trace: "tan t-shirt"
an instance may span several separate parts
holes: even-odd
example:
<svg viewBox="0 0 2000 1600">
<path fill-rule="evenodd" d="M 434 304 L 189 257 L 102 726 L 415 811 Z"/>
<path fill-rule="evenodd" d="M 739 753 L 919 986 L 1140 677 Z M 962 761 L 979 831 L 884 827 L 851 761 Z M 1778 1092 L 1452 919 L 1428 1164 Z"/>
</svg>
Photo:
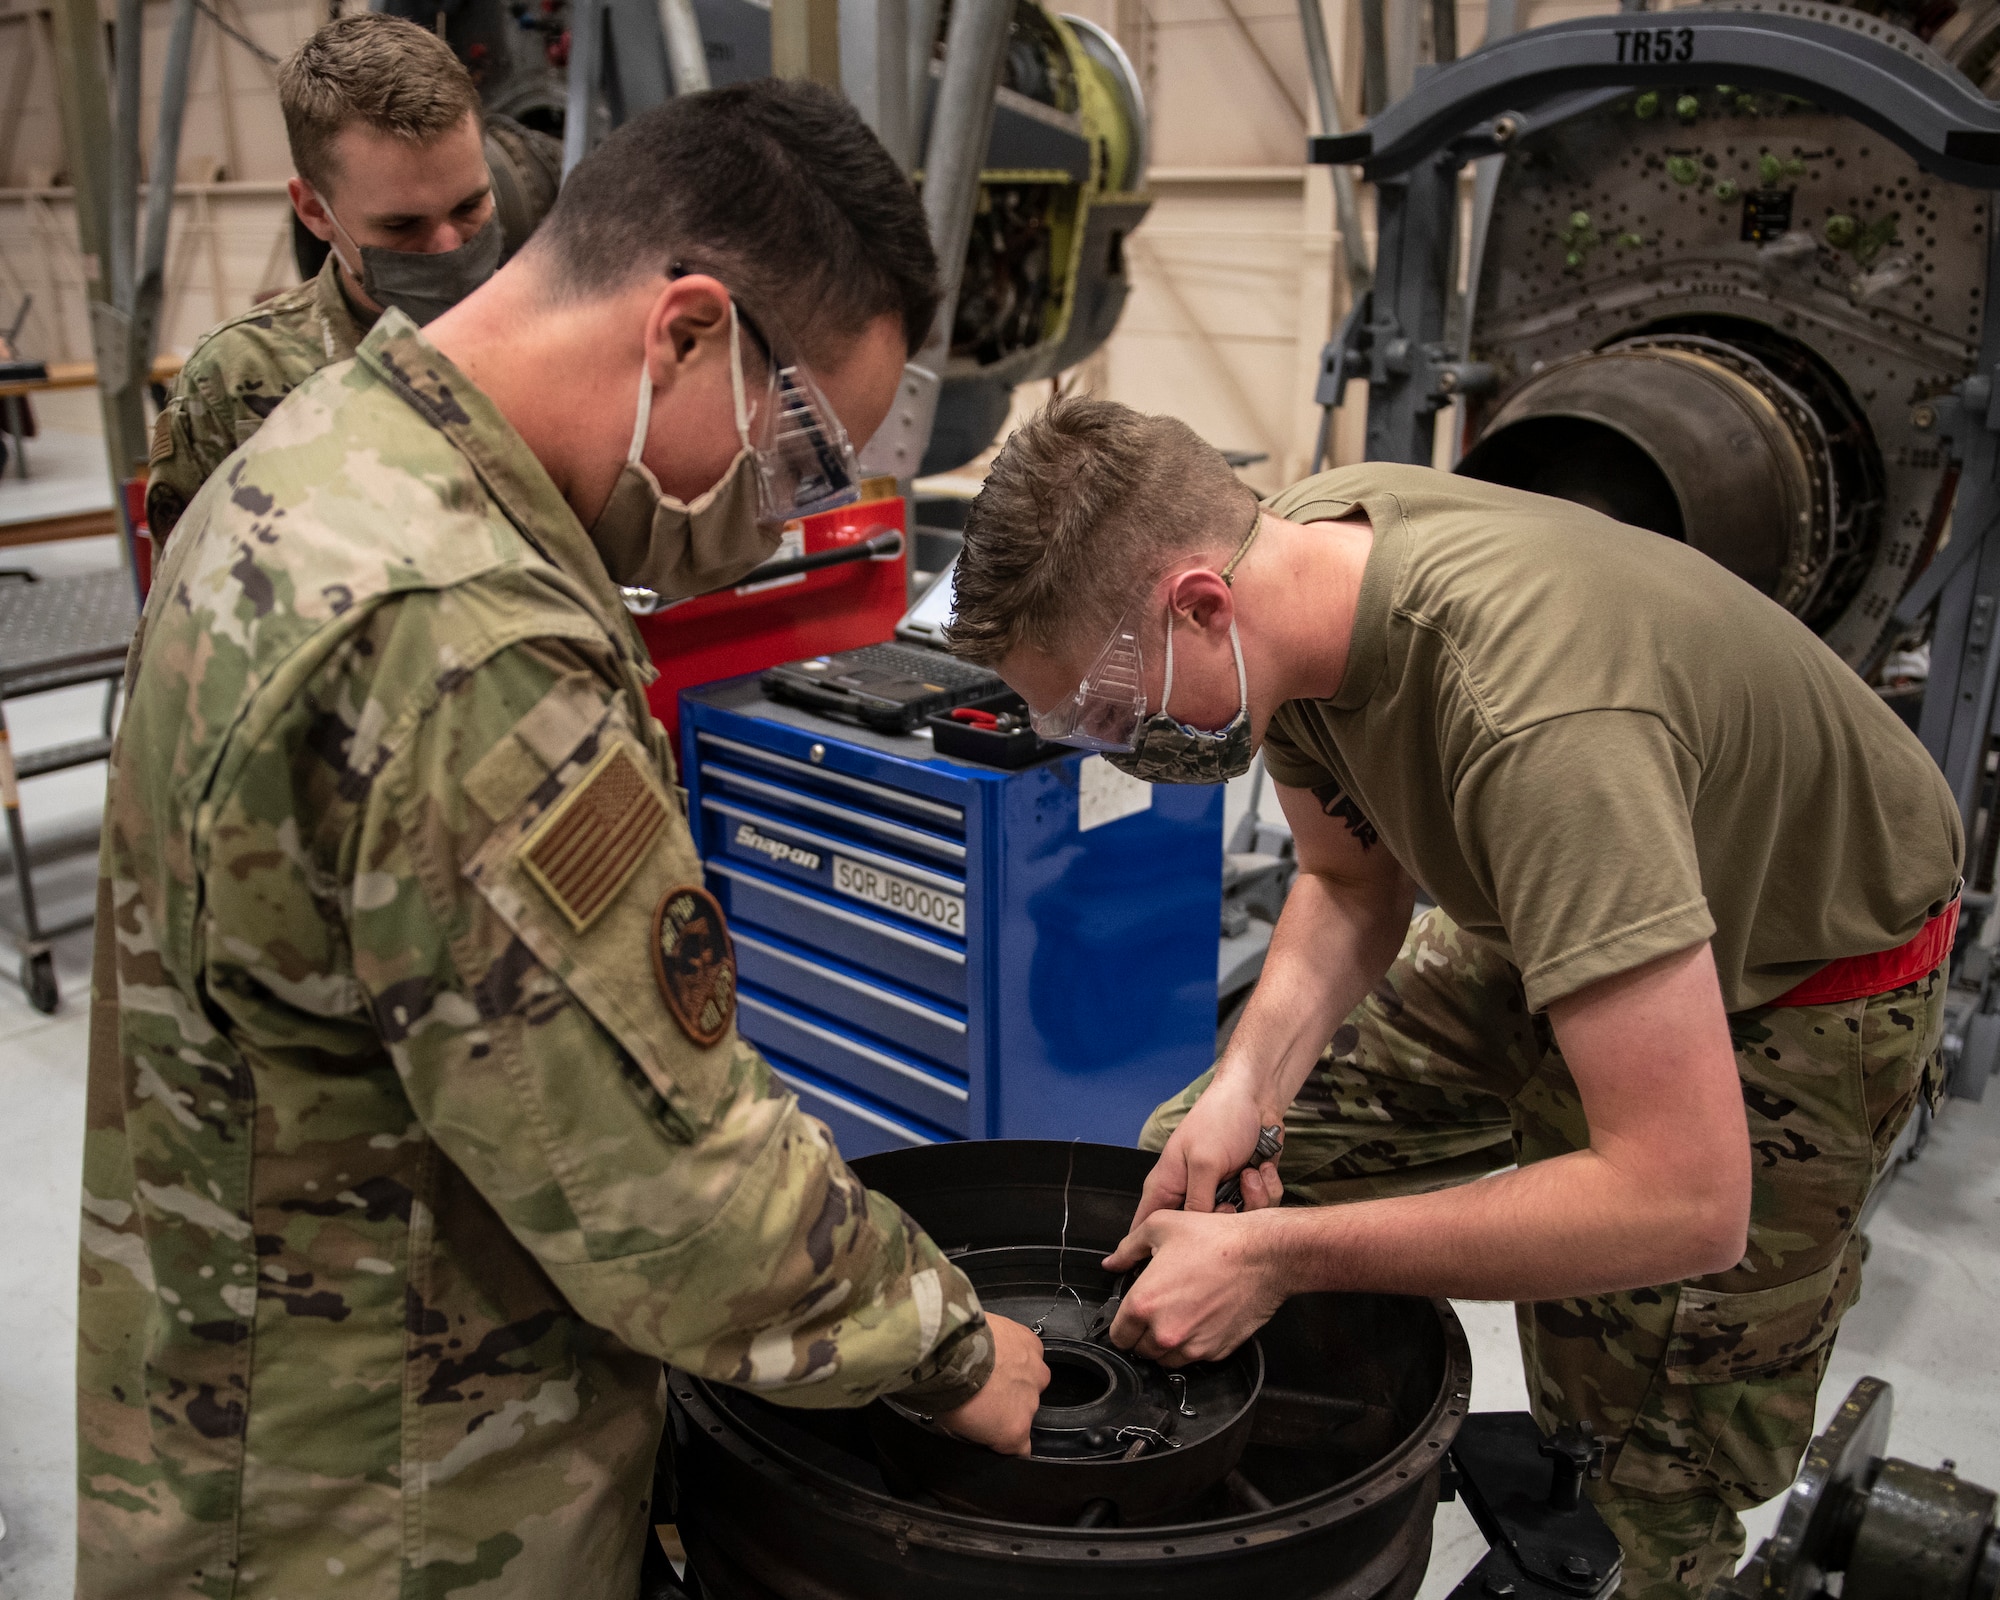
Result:
<svg viewBox="0 0 2000 1600">
<path fill-rule="evenodd" d="M 1274 716 L 1262 747 L 1274 781 L 1310 790 L 1364 839 L 1373 832 L 1454 921 L 1499 945 L 1521 969 L 1532 1008 L 1660 956 L 1710 939 L 1727 1009 L 1766 1004 L 1836 957 L 1891 949 L 1912 937 L 1952 896 L 1963 850 L 1959 814 L 1942 776 L 1920 743 L 1872 691 L 1797 619 L 1696 550 L 1568 503 L 1416 467 L 1369 462 L 1307 479 L 1268 502 L 1271 512 L 1305 524 L 1365 510 L 1374 529 L 1344 682 L 1332 700 L 1288 701 Z"/>
</svg>

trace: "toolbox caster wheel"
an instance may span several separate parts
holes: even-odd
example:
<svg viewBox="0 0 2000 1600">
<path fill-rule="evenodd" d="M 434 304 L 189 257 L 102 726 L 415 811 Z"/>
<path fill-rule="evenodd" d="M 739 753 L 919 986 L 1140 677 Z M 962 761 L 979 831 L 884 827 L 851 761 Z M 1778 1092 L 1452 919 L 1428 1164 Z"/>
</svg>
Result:
<svg viewBox="0 0 2000 1600">
<path fill-rule="evenodd" d="M 44 1014 L 51 1014 L 56 1011 L 60 997 L 51 951 L 22 957 L 21 981 L 32 1008 Z"/>
</svg>

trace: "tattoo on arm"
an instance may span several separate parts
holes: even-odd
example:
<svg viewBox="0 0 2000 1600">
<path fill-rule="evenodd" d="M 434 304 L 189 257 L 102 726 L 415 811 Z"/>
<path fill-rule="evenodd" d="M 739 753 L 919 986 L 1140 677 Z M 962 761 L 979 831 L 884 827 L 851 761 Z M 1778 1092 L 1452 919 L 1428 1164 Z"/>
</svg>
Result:
<svg viewBox="0 0 2000 1600">
<path fill-rule="evenodd" d="M 1364 850 L 1371 848 L 1378 842 L 1378 834 L 1354 800 L 1347 795 L 1339 783 L 1335 782 L 1315 787 L 1312 791 L 1324 814 L 1342 821 Z"/>
</svg>

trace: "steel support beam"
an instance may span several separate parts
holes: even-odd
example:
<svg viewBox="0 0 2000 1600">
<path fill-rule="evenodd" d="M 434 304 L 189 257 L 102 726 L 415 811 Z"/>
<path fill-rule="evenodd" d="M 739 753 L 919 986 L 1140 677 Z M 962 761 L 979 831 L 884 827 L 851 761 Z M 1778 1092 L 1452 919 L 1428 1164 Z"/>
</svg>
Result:
<svg viewBox="0 0 2000 1600">
<path fill-rule="evenodd" d="M 840 0 L 839 15 L 841 85 L 847 98 L 905 173 L 917 165 L 911 104 L 910 43 L 911 0 Z"/>
<path fill-rule="evenodd" d="M 711 87 L 704 43 L 692 0 L 659 0 L 659 15 L 662 32 L 665 37 L 674 93 L 680 95 L 703 92 Z"/>
<path fill-rule="evenodd" d="M 1944 446 L 1962 465 L 1952 517 L 1951 543 L 1933 562 L 1949 572 L 1937 597 L 1932 642 L 1932 669 L 1919 723 L 1919 734 L 1949 781 L 1965 824 L 1968 861 L 1977 860 L 1981 841 L 1974 836 L 1989 749 L 2000 707 L 1995 685 L 2000 685 L 2000 318 L 1992 310 L 1991 296 L 2000 290 L 2000 241 L 1989 240 L 1989 262 L 1979 371 L 1940 410 Z M 1926 586 L 1921 577 L 1898 611 L 1898 620 L 1915 621 L 1906 610 Z"/>
<path fill-rule="evenodd" d="M 908 100 L 912 165 L 925 149 L 927 142 L 927 108 L 930 98 L 936 44 L 943 0 L 908 0 Z"/>
<path fill-rule="evenodd" d="M 1480 284 L 1483 274 L 1485 248 L 1505 158 L 1491 155 L 1473 163 L 1472 201 L 1467 244 L 1466 284 L 1459 335 L 1459 352 L 1462 357 L 1469 353 L 1471 331 L 1475 318 Z M 1484 46 L 1491 46 L 1517 31 L 1517 0 L 1487 0 Z"/>
<path fill-rule="evenodd" d="M 995 98 L 1013 15 L 1013 0 L 955 0 L 948 23 L 942 72 L 929 128 L 922 182 L 923 203 L 939 265 L 941 300 L 925 345 L 907 366 L 895 407 L 864 453 L 864 466 L 871 472 L 896 475 L 907 492 L 929 441 L 945 366 L 983 163 L 991 137 Z"/>
<path fill-rule="evenodd" d="M 1363 328 L 1368 337 L 1365 369 L 1370 386 L 1366 452 L 1368 459 L 1430 465 L 1433 458 L 1436 414 L 1452 396 L 1440 387 L 1438 374 L 1453 358 L 1444 343 L 1453 279 L 1459 161 L 1446 157 L 1422 162 L 1400 175 L 1380 181 L 1377 188 L 1378 243 L 1376 284 Z"/>
<path fill-rule="evenodd" d="M 145 466 L 148 441 L 142 397 L 144 373 L 133 371 L 129 317 L 115 304 L 110 269 L 114 135 L 105 81 L 103 39 L 94 0 L 52 0 L 51 15 L 58 88 L 68 167 L 74 188 L 78 233 L 84 267 L 107 457 L 116 506 L 123 515 L 123 479 Z M 121 541 L 125 561 L 130 562 L 129 541 Z"/>
<path fill-rule="evenodd" d="M 1345 126 L 1332 65 L 1320 0 L 1297 0 L 1320 130 L 1324 134 L 1341 134 Z M 1352 295 L 1357 300 L 1368 291 L 1372 280 L 1356 185 L 1352 174 L 1345 165 L 1332 168 L 1336 221 L 1341 236 L 1343 260 Z"/>
<path fill-rule="evenodd" d="M 133 360 L 140 373 L 149 375 L 157 346 L 164 291 L 164 268 L 169 240 L 180 143 L 189 77 L 196 10 L 195 0 L 175 0 L 160 90 L 157 127 L 148 182 L 145 226 L 131 302 Z"/>
<path fill-rule="evenodd" d="M 135 277 L 136 198 L 140 181 L 140 150 L 139 129 L 143 32 L 142 0 L 117 0 L 113 63 L 114 70 L 113 145 L 107 211 L 108 233 L 108 264 L 113 302 L 129 316 Z"/>
<path fill-rule="evenodd" d="M 563 172 L 565 177 L 586 156 L 594 141 L 594 126 L 599 96 L 604 82 L 605 38 L 606 24 L 604 0 L 572 0 L 570 15 L 571 48 L 568 66 L 564 135 Z"/>
<path fill-rule="evenodd" d="M 1427 7 L 1427 0 L 1384 0 L 1385 74 L 1389 105 L 1393 105 L 1409 93 L 1416 79 L 1419 65 L 1423 14 Z"/>
</svg>

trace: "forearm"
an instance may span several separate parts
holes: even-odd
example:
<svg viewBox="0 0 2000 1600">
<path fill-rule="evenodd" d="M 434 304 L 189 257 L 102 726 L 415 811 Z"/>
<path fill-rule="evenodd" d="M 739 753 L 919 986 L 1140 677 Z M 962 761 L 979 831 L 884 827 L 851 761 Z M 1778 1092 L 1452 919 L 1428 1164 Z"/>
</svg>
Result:
<svg viewBox="0 0 2000 1600">
<path fill-rule="evenodd" d="M 1742 1254 L 1741 1218 L 1702 1189 L 1585 1149 L 1469 1184 L 1425 1194 L 1322 1208 L 1283 1208 L 1256 1212 L 1241 1221 L 1256 1230 L 1254 1254 L 1271 1281 L 1293 1285 L 1290 1291 L 1341 1290 L 1501 1300 L 1550 1300 L 1645 1286 L 1728 1269 Z"/>
<path fill-rule="evenodd" d="M 1413 905 L 1413 887 L 1399 872 L 1393 882 L 1362 886 L 1302 872 L 1294 885 L 1274 932 L 1262 975 L 1226 1053 L 1216 1068 L 1216 1077 L 1249 1088 L 1268 1121 L 1279 1121 L 1339 1025 L 1387 972 L 1406 935 Z"/>
</svg>

